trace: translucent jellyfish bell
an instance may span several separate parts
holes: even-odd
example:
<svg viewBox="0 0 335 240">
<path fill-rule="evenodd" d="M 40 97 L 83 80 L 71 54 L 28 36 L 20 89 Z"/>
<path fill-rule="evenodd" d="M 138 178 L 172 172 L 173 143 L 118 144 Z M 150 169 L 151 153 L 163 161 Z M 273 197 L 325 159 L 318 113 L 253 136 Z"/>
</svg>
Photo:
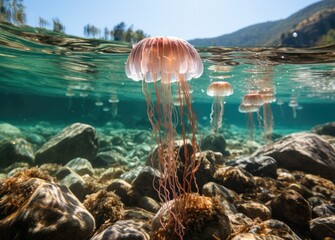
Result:
<svg viewBox="0 0 335 240">
<path fill-rule="evenodd" d="M 160 80 L 163 76 L 165 81 L 172 82 L 179 81 L 179 74 L 183 75 L 186 80 L 190 80 L 192 78 L 197 78 L 201 76 L 203 72 L 203 65 L 199 55 L 194 47 L 184 40 L 176 37 L 167 37 L 153 37 L 145 38 L 133 47 L 133 49 L 128 58 L 126 66 L 126 75 L 130 78 L 136 81 L 143 80 L 147 82 L 152 82 Z"/>
</svg>

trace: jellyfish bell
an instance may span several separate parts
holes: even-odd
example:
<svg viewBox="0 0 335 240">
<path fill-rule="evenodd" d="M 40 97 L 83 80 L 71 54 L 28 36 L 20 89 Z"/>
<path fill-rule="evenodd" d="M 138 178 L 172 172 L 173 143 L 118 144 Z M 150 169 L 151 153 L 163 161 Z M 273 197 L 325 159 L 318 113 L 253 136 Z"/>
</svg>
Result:
<svg viewBox="0 0 335 240">
<path fill-rule="evenodd" d="M 275 96 L 275 92 L 273 88 L 264 88 L 258 93 L 262 96 L 264 103 L 264 104 L 269 103 L 275 102 L 276 100 Z"/>
<path fill-rule="evenodd" d="M 298 107 L 299 105 L 299 103 L 295 100 L 290 100 L 289 105 L 288 103 L 289 107 Z"/>
<path fill-rule="evenodd" d="M 277 99 L 276 101 L 277 105 L 281 106 L 282 104 L 283 106 L 284 102 L 282 99 Z"/>
<path fill-rule="evenodd" d="M 67 97 L 71 97 L 75 96 L 75 92 L 72 90 L 74 89 L 68 88 L 65 94 Z"/>
<path fill-rule="evenodd" d="M 244 95 L 244 96 L 242 101 L 243 105 L 249 105 L 258 106 L 262 106 L 264 104 L 264 100 L 262 96 L 257 92 L 251 92 Z"/>
<path fill-rule="evenodd" d="M 219 130 L 222 126 L 222 119 L 224 112 L 224 97 L 232 95 L 234 91 L 232 86 L 230 83 L 223 81 L 219 81 L 221 82 L 213 82 L 208 86 L 207 91 L 207 95 L 213 97 L 214 97 L 213 103 L 212 104 L 210 117 L 213 131 L 215 132 Z"/>
<path fill-rule="evenodd" d="M 254 105 L 244 105 L 242 102 L 239 106 L 238 111 L 241 113 L 257 112 L 259 111 L 260 106 Z"/>
<path fill-rule="evenodd" d="M 108 102 L 113 103 L 119 103 L 119 99 L 115 96 L 111 96 L 108 101 Z"/>
<path fill-rule="evenodd" d="M 233 92 L 233 88 L 230 83 L 222 81 L 223 82 L 213 82 L 208 86 L 207 91 L 207 95 L 213 97 L 223 97 L 232 95 L 234 91 Z"/>
<path fill-rule="evenodd" d="M 164 36 L 160 37 L 150 37 L 142 40 L 134 46 L 128 58 L 126 65 L 126 76 L 136 81 L 144 80 L 146 82 L 154 82 L 160 80 L 171 83 L 171 82 L 180 81 L 178 76 L 182 74 L 186 81 L 193 78 L 197 78 L 201 76 L 203 72 L 203 65 L 199 55 L 194 47 L 185 40 L 175 37 L 169 37 Z"/>
<path fill-rule="evenodd" d="M 101 100 L 97 100 L 95 103 L 95 105 L 99 107 L 103 106 L 103 102 Z"/>
</svg>

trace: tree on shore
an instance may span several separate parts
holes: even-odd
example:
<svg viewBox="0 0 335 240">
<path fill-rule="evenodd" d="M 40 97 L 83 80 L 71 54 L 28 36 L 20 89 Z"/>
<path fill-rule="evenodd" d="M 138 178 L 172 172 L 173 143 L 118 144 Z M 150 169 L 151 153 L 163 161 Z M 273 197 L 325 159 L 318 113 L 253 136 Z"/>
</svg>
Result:
<svg viewBox="0 0 335 240">
<path fill-rule="evenodd" d="M 60 21 L 58 18 L 55 18 L 51 21 L 53 21 L 53 31 L 58 32 L 64 33 L 65 31 L 65 27 Z"/>
<path fill-rule="evenodd" d="M 100 29 L 99 29 L 93 25 L 87 24 L 84 28 L 84 35 L 88 37 L 91 37 L 95 38 L 100 36 Z"/>
<path fill-rule="evenodd" d="M 9 23 L 20 25 L 25 24 L 26 20 L 26 15 L 24 9 L 23 0 L 0 0 L 0 22 L 4 22 Z"/>
</svg>

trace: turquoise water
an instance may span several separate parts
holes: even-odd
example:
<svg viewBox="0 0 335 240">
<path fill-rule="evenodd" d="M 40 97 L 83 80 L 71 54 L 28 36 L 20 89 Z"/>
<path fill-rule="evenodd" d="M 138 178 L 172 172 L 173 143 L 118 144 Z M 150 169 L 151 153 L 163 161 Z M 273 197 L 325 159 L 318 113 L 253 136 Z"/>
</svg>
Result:
<svg viewBox="0 0 335 240">
<path fill-rule="evenodd" d="M 129 127 L 136 128 L 150 127 L 146 114 L 145 100 L 141 88 L 141 82 L 135 82 L 127 78 L 124 70 L 126 61 L 132 45 L 123 43 L 74 37 L 34 28 L 0 25 L 0 122 L 21 123 L 29 123 L 44 121 L 67 124 L 79 121 L 101 127 L 108 122 L 118 121 Z M 243 97 L 249 90 L 256 89 L 265 81 L 267 86 L 275 89 L 276 102 L 271 103 L 275 124 L 274 131 L 285 132 L 307 130 L 315 125 L 335 120 L 335 47 L 313 49 L 253 48 L 197 47 L 204 64 L 204 74 L 198 79 L 193 79 L 190 83 L 192 89 L 193 103 L 200 125 L 204 127 L 209 126 L 209 117 L 212 100 L 206 93 L 207 86 L 213 81 L 229 81 L 234 89 L 234 95 L 225 98 L 224 124 L 233 124 L 245 129 L 245 115 L 238 111 L 238 107 Z M 287 105 L 291 99 L 297 100 L 300 106 L 294 119 L 292 108 Z M 112 103 L 110 98 L 118 99 L 117 103 Z"/>
</svg>

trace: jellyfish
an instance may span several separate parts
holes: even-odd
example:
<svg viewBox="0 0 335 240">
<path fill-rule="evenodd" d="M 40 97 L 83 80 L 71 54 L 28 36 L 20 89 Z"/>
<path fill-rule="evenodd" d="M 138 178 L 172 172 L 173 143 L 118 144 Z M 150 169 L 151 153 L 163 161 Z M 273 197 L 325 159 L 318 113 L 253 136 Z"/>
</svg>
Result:
<svg viewBox="0 0 335 240">
<path fill-rule="evenodd" d="M 290 100 L 290 101 L 288 105 L 290 105 L 288 106 L 292 108 L 293 116 L 294 120 L 297 116 L 297 110 L 296 112 L 298 105 L 299 107 L 299 103 L 295 100 L 294 99 Z"/>
<path fill-rule="evenodd" d="M 213 131 L 216 132 L 222 127 L 222 120 L 224 112 L 224 103 L 225 105 L 224 98 L 226 96 L 228 96 L 233 94 L 233 88 L 230 83 L 222 81 L 223 82 L 214 82 L 209 85 L 207 89 L 207 95 L 214 97 L 213 103 L 212 104 L 210 117 Z"/>
<path fill-rule="evenodd" d="M 281 106 L 285 103 L 284 102 L 282 99 L 278 99 L 276 102 L 280 109 L 281 115 L 283 118 L 284 114 L 283 107 Z"/>
<path fill-rule="evenodd" d="M 238 111 L 241 113 L 245 113 L 246 115 L 246 124 L 248 132 L 249 137 L 250 135 L 251 140 L 254 140 L 255 130 L 254 118 L 253 114 L 254 112 L 258 113 L 259 111 L 260 106 L 252 105 L 244 105 L 242 102 L 239 106 Z"/>
<path fill-rule="evenodd" d="M 192 108 L 188 81 L 201 76 L 203 72 L 203 65 L 200 57 L 195 48 L 186 41 L 179 38 L 162 36 L 164 37 L 153 37 L 145 38 L 134 46 L 128 58 L 125 70 L 128 77 L 136 81 L 142 80 L 142 90 L 145 96 L 147 104 L 147 115 L 153 129 L 153 134 L 160 149 L 158 156 L 160 163 L 161 178 L 159 180 L 159 186 L 157 192 L 162 202 L 167 202 L 178 197 L 182 198 L 188 195 L 191 191 L 191 187 L 196 183 L 194 175 L 198 166 L 195 160 L 195 154 L 190 154 L 188 148 L 184 147 L 184 170 L 182 180 L 179 180 L 177 174 L 176 156 L 174 146 L 178 135 L 176 129 L 176 115 L 183 116 L 187 116 L 188 121 L 183 121 L 183 117 L 180 117 L 179 123 L 181 127 L 181 138 L 185 144 L 189 137 L 193 148 L 197 150 L 196 135 L 196 130 L 197 126 L 196 117 Z M 185 231 L 184 227 L 180 220 L 184 210 L 183 203 L 175 209 L 172 215 L 176 224 L 174 230 L 177 237 L 182 239 Z M 176 83 L 180 102 L 179 106 L 174 107 L 171 84 Z M 155 97 L 155 102 L 153 99 L 153 93 Z"/>
<path fill-rule="evenodd" d="M 271 140 L 271 137 L 273 129 L 274 121 L 272 112 L 271 107 L 271 103 L 275 101 L 276 99 L 274 93 L 274 89 L 272 88 L 264 88 L 259 92 L 262 97 L 264 102 L 263 107 L 263 119 L 264 125 L 265 139 L 270 140 Z"/>
<path fill-rule="evenodd" d="M 68 98 L 69 96 L 68 107 L 67 109 L 70 110 L 72 107 L 72 99 L 75 95 L 75 93 L 71 87 L 68 87 L 66 92 L 65 94 Z"/>
<path fill-rule="evenodd" d="M 112 104 L 111 109 L 112 117 L 115 118 L 117 116 L 118 112 L 118 108 L 117 103 L 119 103 L 119 100 L 116 95 L 112 95 L 109 99 L 108 101 Z"/>
<path fill-rule="evenodd" d="M 258 108 L 257 115 L 258 122 L 260 130 L 262 127 L 262 119 L 259 112 L 260 107 L 264 104 L 264 100 L 262 96 L 257 92 L 252 92 L 245 94 L 242 101 L 242 105 L 247 106 L 256 107 Z"/>
</svg>

